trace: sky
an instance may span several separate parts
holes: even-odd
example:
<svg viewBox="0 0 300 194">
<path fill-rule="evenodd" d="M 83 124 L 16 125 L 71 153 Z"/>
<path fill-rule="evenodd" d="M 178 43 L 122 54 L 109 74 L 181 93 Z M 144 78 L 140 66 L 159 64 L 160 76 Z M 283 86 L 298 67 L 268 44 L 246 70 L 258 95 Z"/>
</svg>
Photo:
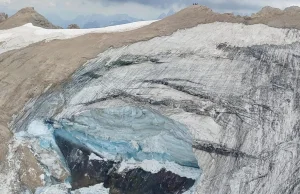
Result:
<svg viewBox="0 0 300 194">
<path fill-rule="evenodd" d="M 24 7 L 35 7 L 36 10 L 42 14 L 54 14 L 58 15 L 64 19 L 70 19 L 74 18 L 78 15 L 99 14 L 99 13 L 108 15 L 121 14 L 127 14 L 133 17 L 146 20 L 155 19 L 162 13 L 166 13 L 171 9 L 177 11 L 191 5 L 195 2 L 202 5 L 205 5 L 211 8 L 215 11 L 222 12 L 231 12 L 244 15 L 248 15 L 259 10 L 264 6 L 268 5 L 273 7 L 282 8 L 280 9 L 293 5 L 300 6 L 300 0 L 227 0 L 0 0 L 0 11 L 11 14 Z"/>
</svg>

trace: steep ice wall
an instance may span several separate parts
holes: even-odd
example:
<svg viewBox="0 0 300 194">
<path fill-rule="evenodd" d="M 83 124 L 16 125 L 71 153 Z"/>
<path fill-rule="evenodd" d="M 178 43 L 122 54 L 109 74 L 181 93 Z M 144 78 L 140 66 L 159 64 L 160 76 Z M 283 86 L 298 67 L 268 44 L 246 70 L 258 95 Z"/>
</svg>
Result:
<svg viewBox="0 0 300 194">
<path fill-rule="evenodd" d="M 84 126 L 94 123 L 96 117 L 91 115 L 91 110 L 113 110 L 128 106 L 151 110 L 186 127 L 192 135 L 194 151 L 203 174 L 197 185 L 197 193 L 300 193 L 298 164 L 299 118 L 299 34 L 298 30 L 272 28 L 262 25 L 245 26 L 241 24 L 215 23 L 202 25 L 191 29 L 178 31 L 171 36 L 155 38 L 149 41 L 141 42 L 122 48 L 108 50 L 86 64 L 73 75 L 71 81 L 64 83 L 60 89 L 50 90 L 34 102 L 16 119 L 15 132 L 26 131 L 32 121 L 40 119 L 52 119 L 56 121 L 67 119 L 73 121 L 80 120 L 79 124 Z M 99 139 L 97 128 L 110 121 L 110 117 L 98 118 L 94 129 L 83 129 Z M 171 128 L 180 133 L 178 126 Z M 116 133 L 112 138 L 122 137 Z M 124 134 L 123 139 L 129 138 Z"/>
</svg>

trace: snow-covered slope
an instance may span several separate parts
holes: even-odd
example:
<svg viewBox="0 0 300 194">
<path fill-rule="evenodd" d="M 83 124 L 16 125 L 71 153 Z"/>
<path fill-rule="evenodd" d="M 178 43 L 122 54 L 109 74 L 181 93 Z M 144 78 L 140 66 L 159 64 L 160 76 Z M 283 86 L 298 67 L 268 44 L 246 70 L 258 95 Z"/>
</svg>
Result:
<svg viewBox="0 0 300 194">
<path fill-rule="evenodd" d="M 91 33 L 102 33 L 119 32 L 133 30 L 150 24 L 156 21 L 143 21 L 139 22 L 135 22 L 127 24 L 107 27 L 103 28 L 85 29 L 46 29 L 34 26 L 30 23 L 22 26 L 6 30 L 0 30 L 0 43 L 1 41 L 0 50 L 0 54 L 7 51 L 20 48 L 25 47 L 31 44 L 45 40 L 48 41 L 56 39 L 67 39 L 72 38 L 86 34 Z"/>
<path fill-rule="evenodd" d="M 224 23 L 213 23 L 198 26 L 193 28 L 179 31 L 170 36 L 158 37 L 151 40 L 137 43 L 117 49 L 110 49 L 88 62 L 73 75 L 69 82 L 54 90 L 50 90 L 27 106 L 23 113 L 16 118 L 14 128 L 18 138 L 25 142 L 32 142 L 32 150 L 39 156 L 47 151 L 48 157 L 59 158 L 61 163 L 70 167 L 62 170 L 73 172 L 74 164 L 96 161 L 107 169 L 107 161 L 114 159 L 114 169 L 121 169 L 134 174 L 137 181 L 142 173 L 154 172 L 151 176 L 161 175 L 154 180 L 164 182 L 166 175 L 162 168 L 166 168 L 173 172 L 172 177 L 176 180 L 181 167 L 196 167 L 185 161 L 193 161 L 193 155 L 197 158 L 200 169 L 194 168 L 194 172 L 202 173 L 200 179 L 194 178 L 195 188 L 190 183 L 179 189 L 180 194 L 187 188 L 195 189 L 198 193 L 298 193 L 300 189 L 298 185 L 299 172 L 297 167 L 300 160 L 298 155 L 299 127 L 299 81 L 300 31 L 296 30 L 272 28 L 264 25 L 251 25 Z M 122 180 L 125 185 L 118 187 L 112 183 L 104 187 L 126 192 L 126 183 L 132 183 L 133 178 L 119 179 L 115 173 L 113 180 L 117 182 Z M 41 158 L 37 157 L 44 166 L 47 184 L 55 184 L 48 178 L 51 173 L 51 163 L 45 163 Z M 49 129 L 46 139 L 53 133 L 51 142 L 44 140 L 35 133 L 45 128 Z M 152 160 L 151 165 L 158 163 L 153 169 L 146 165 L 148 160 Z M 169 162 L 176 162 L 177 170 L 169 166 Z M 36 122 L 41 123 L 40 127 L 30 128 Z M 145 171 L 131 170 L 141 166 Z M 145 157 L 145 153 L 152 154 L 152 158 Z M 190 179 L 179 179 L 187 184 Z M 192 173 L 181 175 L 190 178 Z M 69 151 L 70 145 L 76 150 Z M 193 153 L 189 149 L 193 145 Z M 110 158 L 107 153 L 115 157 Z"/>
</svg>

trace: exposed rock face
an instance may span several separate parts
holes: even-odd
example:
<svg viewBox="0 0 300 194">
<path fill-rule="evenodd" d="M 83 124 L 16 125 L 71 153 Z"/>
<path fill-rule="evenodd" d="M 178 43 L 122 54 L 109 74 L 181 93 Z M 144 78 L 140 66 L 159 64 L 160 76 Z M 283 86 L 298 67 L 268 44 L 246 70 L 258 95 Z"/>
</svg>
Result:
<svg viewBox="0 0 300 194">
<path fill-rule="evenodd" d="M 1 55 L 2 77 L 1 83 L 2 93 L 0 104 L 2 113 L 0 118 L 4 127 L 14 113 L 18 112 L 31 97 L 36 97 L 43 93 L 45 88 L 51 84 L 55 85 L 36 101 L 32 101 L 19 116 L 14 126 L 14 131 L 26 131 L 28 126 L 34 119 L 65 118 L 70 119 L 79 112 L 96 108 L 119 107 L 128 105 L 152 109 L 187 126 L 193 135 L 195 152 L 202 172 L 201 182 L 197 186 L 197 193 L 299 193 L 298 168 L 299 158 L 298 149 L 299 107 L 299 52 L 299 30 L 281 29 L 272 28 L 264 25 L 248 25 L 258 23 L 280 28 L 299 28 L 299 13 L 295 7 L 281 11 L 277 9 L 266 8 L 252 17 L 237 17 L 230 14 L 218 14 L 205 7 L 194 6 L 142 29 L 131 32 L 102 35 L 88 35 L 70 40 L 36 44 L 26 48 Z M 117 47 L 138 42 L 138 43 L 122 48 L 109 50 L 103 53 L 96 59 L 89 62 L 73 74 L 76 69 L 88 59 L 93 58 L 110 47 Z M 178 29 L 189 28 L 204 23 L 196 28 L 181 31 L 169 36 Z M 206 24 L 217 21 L 233 23 L 222 23 Z M 147 40 L 162 35 L 166 37 Z"/>
<path fill-rule="evenodd" d="M 44 173 L 42 169 L 37 162 L 36 158 L 35 157 L 28 147 L 24 147 L 20 146 L 17 151 L 17 154 L 19 154 L 20 160 L 20 181 L 33 192 L 34 192 L 37 187 L 39 187 L 43 186 L 43 181 L 42 183 L 41 175 Z"/>
<path fill-rule="evenodd" d="M 284 12 L 291 14 L 299 14 L 300 10 L 300 7 L 296 6 L 292 6 L 290 7 L 286 7 L 288 8 L 284 9 Z"/>
<path fill-rule="evenodd" d="M 68 29 L 80 29 L 80 27 L 76 24 L 70 24 L 68 27 Z"/>
<path fill-rule="evenodd" d="M 268 18 L 273 17 L 277 15 L 283 14 L 284 13 L 281 9 L 277 8 L 273 8 L 273 7 L 268 6 L 263 8 L 257 13 L 252 15 L 252 18 Z"/>
<path fill-rule="evenodd" d="M 50 23 L 46 18 L 35 11 L 33 7 L 28 7 L 22 9 L 12 16 L 8 18 L 0 24 L 0 29 L 8 29 L 20 26 L 28 23 L 32 23 L 35 27 L 36 26 L 48 29 L 53 29 L 60 28 Z"/>
<path fill-rule="evenodd" d="M 0 13 L 0 23 L 4 21 L 8 18 L 8 15 L 5 13 Z"/>
</svg>

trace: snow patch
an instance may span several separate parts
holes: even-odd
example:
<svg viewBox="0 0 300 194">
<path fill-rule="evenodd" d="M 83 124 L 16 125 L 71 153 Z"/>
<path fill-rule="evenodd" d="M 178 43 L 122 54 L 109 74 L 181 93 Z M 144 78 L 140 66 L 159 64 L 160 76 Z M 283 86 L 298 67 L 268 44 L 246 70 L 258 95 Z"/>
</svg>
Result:
<svg viewBox="0 0 300 194">
<path fill-rule="evenodd" d="M 82 29 L 46 29 L 39 27 L 34 26 L 30 23 L 26 24 L 22 26 L 6 30 L 0 30 L 0 43 L 1 41 L 0 50 L 0 54 L 4 52 L 25 47 L 31 44 L 45 40 L 46 41 L 50 41 L 56 39 L 67 39 L 72 38 L 86 34 L 93 33 L 103 33 L 120 32 L 134 30 L 150 24 L 157 20 L 153 20 L 151 21 L 144 21 L 136 22 L 120 25 L 106 27 L 102 28 Z"/>
<path fill-rule="evenodd" d="M 89 156 L 89 160 L 96 160 L 100 161 L 105 160 L 101 158 L 93 153 Z"/>
<path fill-rule="evenodd" d="M 27 133 L 35 137 L 37 137 L 45 135 L 49 136 L 50 134 L 50 137 L 52 133 L 51 132 L 48 128 L 47 125 L 45 125 L 42 121 L 38 120 L 35 120 L 29 124 L 28 128 Z"/>
<path fill-rule="evenodd" d="M 190 178 L 195 180 L 198 179 L 200 174 L 201 174 L 201 170 L 195 168 L 178 165 L 177 163 L 173 162 L 168 162 L 162 163 L 156 160 L 144 160 L 140 162 L 137 161 L 133 159 L 128 159 L 130 160 L 124 160 L 122 161 L 118 170 L 120 173 L 126 170 L 134 169 L 139 167 L 144 170 L 148 172 L 154 173 L 158 173 L 160 170 L 164 169 L 178 175 L 182 177 Z"/>
<path fill-rule="evenodd" d="M 71 187 L 72 186 L 66 183 L 62 183 L 64 184 L 58 184 L 44 187 L 40 187 L 36 189 L 35 194 L 68 194 L 70 193 L 69 190 Z"/>
<path fill-rule="evenodd" d="M 103 185 L 103 183 L 99 184 L 92 186 L 78 189 L 71 192 L 73 194 L 97 194 L 95 193 L 102 194 L 109 194 L 109 189 L 105 188 Z"/>
</svg>

